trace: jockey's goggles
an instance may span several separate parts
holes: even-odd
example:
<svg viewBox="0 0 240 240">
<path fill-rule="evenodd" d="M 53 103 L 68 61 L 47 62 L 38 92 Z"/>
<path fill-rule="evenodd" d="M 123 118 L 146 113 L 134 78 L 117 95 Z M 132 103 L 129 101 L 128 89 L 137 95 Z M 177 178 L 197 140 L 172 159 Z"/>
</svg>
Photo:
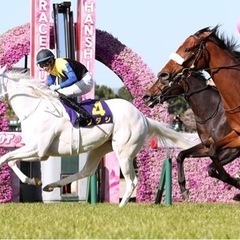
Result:
<svg viewBox="0 0 240 240">
<path fill-rule="evenodd" d="M 46 60 L 48 61 L 42 62 L 38 64 L 40 68 L 48 67 L 51 63 L 51 60 Z"/>
</svg>

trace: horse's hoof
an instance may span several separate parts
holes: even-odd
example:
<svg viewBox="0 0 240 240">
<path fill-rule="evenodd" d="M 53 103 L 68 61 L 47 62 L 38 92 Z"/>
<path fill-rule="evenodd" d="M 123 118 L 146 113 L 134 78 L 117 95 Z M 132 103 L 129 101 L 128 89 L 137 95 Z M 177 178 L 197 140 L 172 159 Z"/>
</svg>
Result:
<svg viewBox="0 0 240 240">
<path fill-rule="evenodd" d="M 43 189 L 43 191 L 50 192 L 51 192 L 55 189 L 52 187 L 47 185 L 47 187 L 46 185 Z"/>
<path fill-rule="evenodd" d="M 234 196 L 233 199 L 234 200 L 236 201 L 240 201 L 240 194 L 238 194 Z"/>
<path fill-rule="evenodd" d="M 217 173 L 215 168 L 208 168 L 208 174 L 211 178 L 212 177 L 216 176 L 216 172 Z"/>
<path fill-rule="evenodd" d="M 237 172 L 234 177 L 234 179 L 239 180 L 240 178 L 240 172 Z"/>
<path fill-rule="evenodd" d="M 42 182 L 39 178 L 35 178 L 35 182 L 36 186 L 42 186 Z"/>
<path fill-rule="evenodd" d="M 187 201 L 189 198 L 190 193 L 188 189 L 187 189 L 182 193 L 182 197 L 184 201 Z"/>
</svg>

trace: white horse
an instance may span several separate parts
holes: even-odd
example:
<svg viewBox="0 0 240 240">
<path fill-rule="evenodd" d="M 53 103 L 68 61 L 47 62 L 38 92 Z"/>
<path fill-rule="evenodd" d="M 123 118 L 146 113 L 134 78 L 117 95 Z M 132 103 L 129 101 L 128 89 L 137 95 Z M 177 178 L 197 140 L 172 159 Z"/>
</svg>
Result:
<svg viewBox="0 0 240 240">
<path fill-rule="evenodd" d="M 161 123 L 144 116 L 134 105 L 127 101 L 122 99 L 112 99 L 106 101 L 113 115 L 113 123 L 104 124 L 91 127 L 85 127 L 75 128 L 71 123 L 69 117 L 59 99 L 58 94 L 50 90 L 43 84 L 29 78 L 25 73 L 10 71 L 6 74 L 4 67 L 0 71 L 0 97 L 6 97 L 13 110 L 21 123 L 23 141 L 25 145 L 0 157 L 0 166 L 7 162 L 22 182 L 30 184 L 37 184 L 20 171 L 16 164 L 16 161 L 38 161 L 47 160 L 49 156 L 77 155 L 84 152 L 89 152 L 85 165 L 81 171 L 68 177 L 48 185 L 43 189 L 46 191 L 51 191 L 56 187 L 61 187 L 71 182 L 94 174 L 101 159 L 108 152 L 114 151 L 117 157 L 126 182 L 126 190 L 119 206 L 124 206 L 128 201 L 132 194 L 137 184 L 137 180 L 133 166 L 133 159 L 143 146 L 145 139 L 149 136 L 157 136 L 161 141 L 170 140 L 177 146 L 181 148 L 189 148 L 192 144 L 182 137 L 181 134 L 167 127 L 165 123 Z"/>
</svg>

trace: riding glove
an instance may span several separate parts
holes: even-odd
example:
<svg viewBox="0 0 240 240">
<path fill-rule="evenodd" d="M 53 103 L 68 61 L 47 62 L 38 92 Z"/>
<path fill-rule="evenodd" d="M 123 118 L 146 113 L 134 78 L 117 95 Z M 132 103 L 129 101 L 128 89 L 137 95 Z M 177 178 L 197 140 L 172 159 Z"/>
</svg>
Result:
<svg viewBox="0 0 240 240">
<path fill-rule="evenodd" d="M 53 91 L 59 90 L 61 88 L 60 85 L 51 85 L 49 88 Z"/>
</svg>

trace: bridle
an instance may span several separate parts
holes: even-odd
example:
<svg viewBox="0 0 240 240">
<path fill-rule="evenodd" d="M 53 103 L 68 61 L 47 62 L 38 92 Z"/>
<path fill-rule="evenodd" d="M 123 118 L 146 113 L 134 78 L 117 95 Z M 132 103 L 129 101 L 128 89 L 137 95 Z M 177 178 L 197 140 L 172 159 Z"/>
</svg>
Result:
<svg viewBox="0 0 240 240">
<path fill-rule="evenodd" d="M 34 91 L 39 92 L 39 100 L 35 106 L 24 114 L 23 115 L 18 121 L 20 123 L 25 120 L 33 114 L 38 108 L 44 99 L 48 101 L 53 107 L 55 112 L 56 112 L 55 115 L 61 117 L 63 116 L 63 113 L 58 110 L 57 105 L 56 107 L 52 97 L 48 95 L 42 90 L 36 86 L 30 83 L 18 83 L 29 87 L 30 87 L 34 89 Z M 7 92 L 9 80 L 10 79 L 6 74 L 2 74 L 1 76 L 0 74 L 0 86 L 1 90 L 0 99 L 7 101 L 11 101 L 11 99 L 16 95 L 9 97 L 8 94 L 8 90 Z M 53 114 L 52 112 L 47 109 L 45 111 Z M 18 81 L 12 78 L 11 78 L 11 81 Z"/>
<path fill-rule="evenodd" d="M 183 71 L 184 73 L 185 69 L 195 69 L 195 66 L 196 64 L 199 60 L 201 56 L 202 55 L 204 54 L 205 44 L 206 41 L 204 40 L 205 39 L 201 40 L 198 48 L 194 51 L 189 54 L 188 55 L 185 59 L 182 57 L 177 53 L 176 52 L 171 54 L 169 59 L 174 61 L 179 65 L 183 67 L 182 73 Z M 191 58 L 194 58 L 193 62 L 190 67 L 186 67 L 186 63 L 193 59 Z M 196 36 L 194 35 L 192 36 L 196 38 Z M 188 50 L 189 52 L 189 49 Z"/>
<path fill-rule="evenodd" d="M 183 67 L 182 71 L 174 76 L 173 81 L 174 81 L 180 77 L 184 76 L 185 77 L 189 77 L 191 74 L 191 72 L 199 70 L 203 71 L 207 71 L 215 69 L 215 70 L 226 69 L 231 69 L 235 67 L 240 66 L 240 63 L 229 65 L 214 67 L 204 67 L 200 69 L 197 69 L 196 66 L 200 59 L 203 58 L 204 64 L 203 66 L 208 66 L 207 57 L 206 51 L 207 53 L 208 51 L 206 46 L 206 42 L 211 38 L 213 31 L 212 33 L 205 37 L 200 39 L 197 35 L 192 35 L 193 38 L 200 40 L 199 46 L 196 50 L 191 52 L 186 58 L 181 57 L 178 53 L 172 53 L 170 56 L 170 60 L 174 61 L 179 65 Z M 186 66 L 188 62 L 192 60 L 193 57 L 193 62 L 190 67 Z M 190 49 L 186 49 L 187 52 Z"/>
<path fill-rule="evenodd" d="M 6 97 L 8 93 L 7 90 L 7 85 L 9 80 L 7 76 L 4 74 L 1 76 L 0 77 L 0 89 L 2 90 L 0 96 L 0 100 L 2 100 L 6 101 L 7 99 L 7 97 Z"/>
</svg>

